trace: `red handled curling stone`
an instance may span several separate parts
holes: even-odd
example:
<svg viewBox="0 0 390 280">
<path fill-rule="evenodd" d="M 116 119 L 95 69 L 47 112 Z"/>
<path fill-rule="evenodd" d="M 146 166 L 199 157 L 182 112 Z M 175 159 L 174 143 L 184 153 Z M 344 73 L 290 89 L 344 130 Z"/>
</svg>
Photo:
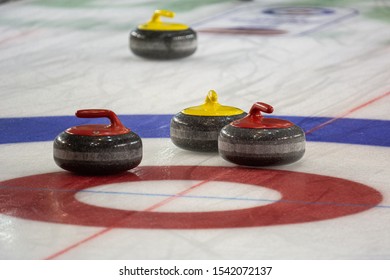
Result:
<svg viewBox="0 0 390 280">
<path fill-rule="evenodd" d="M 76 116 L 80 118 L 100 118 L 105 117 L 110 119 L 110 125 L 92 124 L 72 127 L 61 133 L 56 138 L 53 145 L 54 159 L 57 165 L 66 170 L 77 173 L 95 175 L 119 173 L 133 168 L 139 165 L 142 159 L 142 142 L 139 136 L 123 125 L 118 118 L 115 113 L 109 110 L 92 109 L 90 110 L 80 110 L 76 112 Z"/>
<path fill-rule="evenodd" d="M 301 128 L 286 120 L 268 118 L 264 118 L 260 112 L 272 113 L 274 108 L 269 105 L 264 103 L 258 102 L 253 105 L 248 115 L 242 119 L 234 121 L 222 129 L 219 135 L 218 142 L 218 147 L 220 155 L 226 160 L 240 165 L 253 166 L 261 166 L 285 164 L 291 163 L 301 159 L 305 151 L 305 136 L 304 132 Z"/>
<path fill-rule="evenodd" d="M 170 126 L 170 137 L 172 142 L 177 146 L 183 149 L 201 152 L 218 152 L 218 136 L 221 129 L 226 125 L 233 121 L 243 117 L 247 114 L 240 109 L 233 107 L 222 105 L 218 103 L 218 96 L 215 91 L 211 90 L 206 97 L 204 104 L 197 106 L 187 108 L 178 113 L 172 118 Z"/>
</svg>

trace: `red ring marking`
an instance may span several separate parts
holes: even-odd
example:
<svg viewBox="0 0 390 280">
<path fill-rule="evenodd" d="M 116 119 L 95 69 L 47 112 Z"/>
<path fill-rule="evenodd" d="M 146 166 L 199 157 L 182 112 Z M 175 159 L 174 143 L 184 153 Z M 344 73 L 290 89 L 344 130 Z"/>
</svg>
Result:
<svg viewBox="0 0 390 280">
<path fill-rule="evenodd" d="M 318 221 L 340 217 L 361 212 L 376 206 L 382 201 L 382 195 L 374 189 L 360 183 L 327 176 L 278 170 L 196 166 L 143 166 L 121 175 L 100 177 L 84 177 L 65 172 L 50 173 L 18 178 L 6 181 L 0 182 L 0 213 L 32 220 L 66 224 L 120 228 L 196 229 L 250 227 L 288 224 Z M 78 191 L 100 185 L 127 182 L 147 181 L 149 180 L 211 180 L 241 183 L 265 187 L 278 191 L 282 194 L 282 199 L 274 203 L 256 207 L 235 210 L 202 212 L 161 212 L 120 210 L 89 205 L 79 201 L 74 197 Z M 157 183 L 153 188 L 159 188 Z"/>
</svg>

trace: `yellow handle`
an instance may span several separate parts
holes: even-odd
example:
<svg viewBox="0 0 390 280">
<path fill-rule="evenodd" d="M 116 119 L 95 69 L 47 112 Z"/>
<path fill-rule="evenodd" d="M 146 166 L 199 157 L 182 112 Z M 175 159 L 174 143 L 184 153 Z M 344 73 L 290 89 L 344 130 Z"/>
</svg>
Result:
<svg viewBox="0 0 390 280">
<path fill-rule="evenodd" d="M 227 106 L 221 105 L 218 101 L 218 97 L 217 93 L 213 90 L 210 90 L 207 95 L 204 104 L 197 106 L 192 107 L 182 110 L 182 113 L 187 115 L 202 116 L 223 116 L 238 115 L 244 113 L 242 110 L 234 107 Z"/>
<path fill-rule="evenodd" d="M 165 10 L 155 10 L 155 11 L 150 21 L 148 22 L 161 22 L 161 21 L 160 17 L 162 16 L 170 18 L 173 18 L 175 15 L 175 13 L 171 11 Z"/>
<path fill-rule="evenodd" d="M 150 20 L 146 23 L 138 26 L 138 29 L 144 30 L 157 31 L 174 31 L 187 30 L 189 27 L 186 25 L 179 23 L 175 23 L 163 22 L 161 21 L 161 17 L 165 17 L 172 18 L 175 16 L 175 13 L 171 11 L 167 10 L 156 10 Z"/>
<path fill-rule="evenodd" d="M 207 98 L 206 96 L 205 103 L 207 104 L 214 103 L 218 103 L 218 97 L 217 93 L 213 90 L 210 90 L 208 93 Z"/>
</svg>

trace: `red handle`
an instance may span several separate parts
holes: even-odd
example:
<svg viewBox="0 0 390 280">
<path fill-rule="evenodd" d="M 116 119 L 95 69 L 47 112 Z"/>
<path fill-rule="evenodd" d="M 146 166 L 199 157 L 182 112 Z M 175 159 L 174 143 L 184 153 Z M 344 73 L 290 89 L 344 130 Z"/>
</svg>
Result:
<svg viewBox="0 0 390 280">
<path fill-rule="evenodd" d="M 80 118 L 101 118 L 105 117 L 109 119 L 111 123 L 111 127 L 115 129 L 117 128 L 121 129 L 125 128 L 117 116 L 113 111 L 104 109 L 84 109 L 82 110 L 78 110 L 75 115 Z"/>
<path fill-rule="evenodd" d="M 261 111 L 262 112 L 267 113 L 271 113 L 275 110 L 274 109 L 271 105 L 261 102 L 258 102 L 254 103 L 249 112 L 249 115 L 253 116 L 262 117 Z"/>
<path fill-rule="evenodd" d="M 266 118 L 262 116 L 261 112 L 267 113 L 271 113 L 275 110 L 272 106 L 265 103 L 259 102 L 254 103 L 247 116 L 239 120 L 234 121 L 230 124 L 233 126 L 243 128 L 260 129 L 287 128 L 293 126 L 294 124 L 288 121 L 274 118 Z"/>
</svg>

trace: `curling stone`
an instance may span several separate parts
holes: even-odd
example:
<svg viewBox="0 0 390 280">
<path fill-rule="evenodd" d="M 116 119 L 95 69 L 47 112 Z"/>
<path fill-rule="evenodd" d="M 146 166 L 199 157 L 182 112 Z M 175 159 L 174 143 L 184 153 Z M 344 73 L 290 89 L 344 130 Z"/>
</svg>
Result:
<svg viewBox="0 0 390 280">
<path fill-rule="evenodd" d="M 136 55 L 146 58 L 155 59 L 173 59 L 186 57 L 194 53 L 197 47 L 197 37 L 196 32 L 186 25 L 178 23 L 172 23 L 162 22 L 160 19 L 161 16 L 173 18 L 175 14 L 173 12 L 165 10 L 156 10 L 149 22 L 139 25 L 135 30 L 131 31 L 129 43 L 131 51 Z"/>
<path fill-rule="evenodd" d="M 220 155 L 226 160 L 240 165 L 253 166 L 261 166 L 285 164 L 291 163 L 301 159 L 305 151 L 305 136 L 304 132 L 301 128 L 286 120 L 271 118 L 264 118 L 260 112 L 273 113 L 273 107 L 264 103 L 258 102 L 253 105 L 248 115 L 242 119 L 234 121 L 223 128 L 220 132 L 218 140 L 218 147 Z"/>
<path fill-rule="evenodd" d="M 76 116 L 80 118 L 100 118 L 105 117 L 110 119 L 110 125 L 92 124 L 72 127 L 59 134 L 56 138 L 53 145 L 54 160 L 58 166 L 66 170 L 77 173 L 95 175 L 111 174 L 125 171 L 134 168 L 140 164 L 142 157 L 142 142 L 139 136 L 123 125 L 118 118 L 115 113 L 109 110 L 92 109 L 80 110 L 76 112 Z"/>
<path fill-rule="evenodd" d="M 179 147 L 187 150 L 203 152 L 218 152 L 218 136 L 221 129 L 226 125 L 233 121 L 243 117 L 247 114 L 240 109 L 228 106 L 224 106 L 218 103 L 218 97 L 216 91 L 210 90 L 205 100 L 205 103 L 199 106 L 191 107 L 183 110 L 174 116 L 171 121 L 170 130 L 170 138 L 175 145 Z"/>
</svg>

